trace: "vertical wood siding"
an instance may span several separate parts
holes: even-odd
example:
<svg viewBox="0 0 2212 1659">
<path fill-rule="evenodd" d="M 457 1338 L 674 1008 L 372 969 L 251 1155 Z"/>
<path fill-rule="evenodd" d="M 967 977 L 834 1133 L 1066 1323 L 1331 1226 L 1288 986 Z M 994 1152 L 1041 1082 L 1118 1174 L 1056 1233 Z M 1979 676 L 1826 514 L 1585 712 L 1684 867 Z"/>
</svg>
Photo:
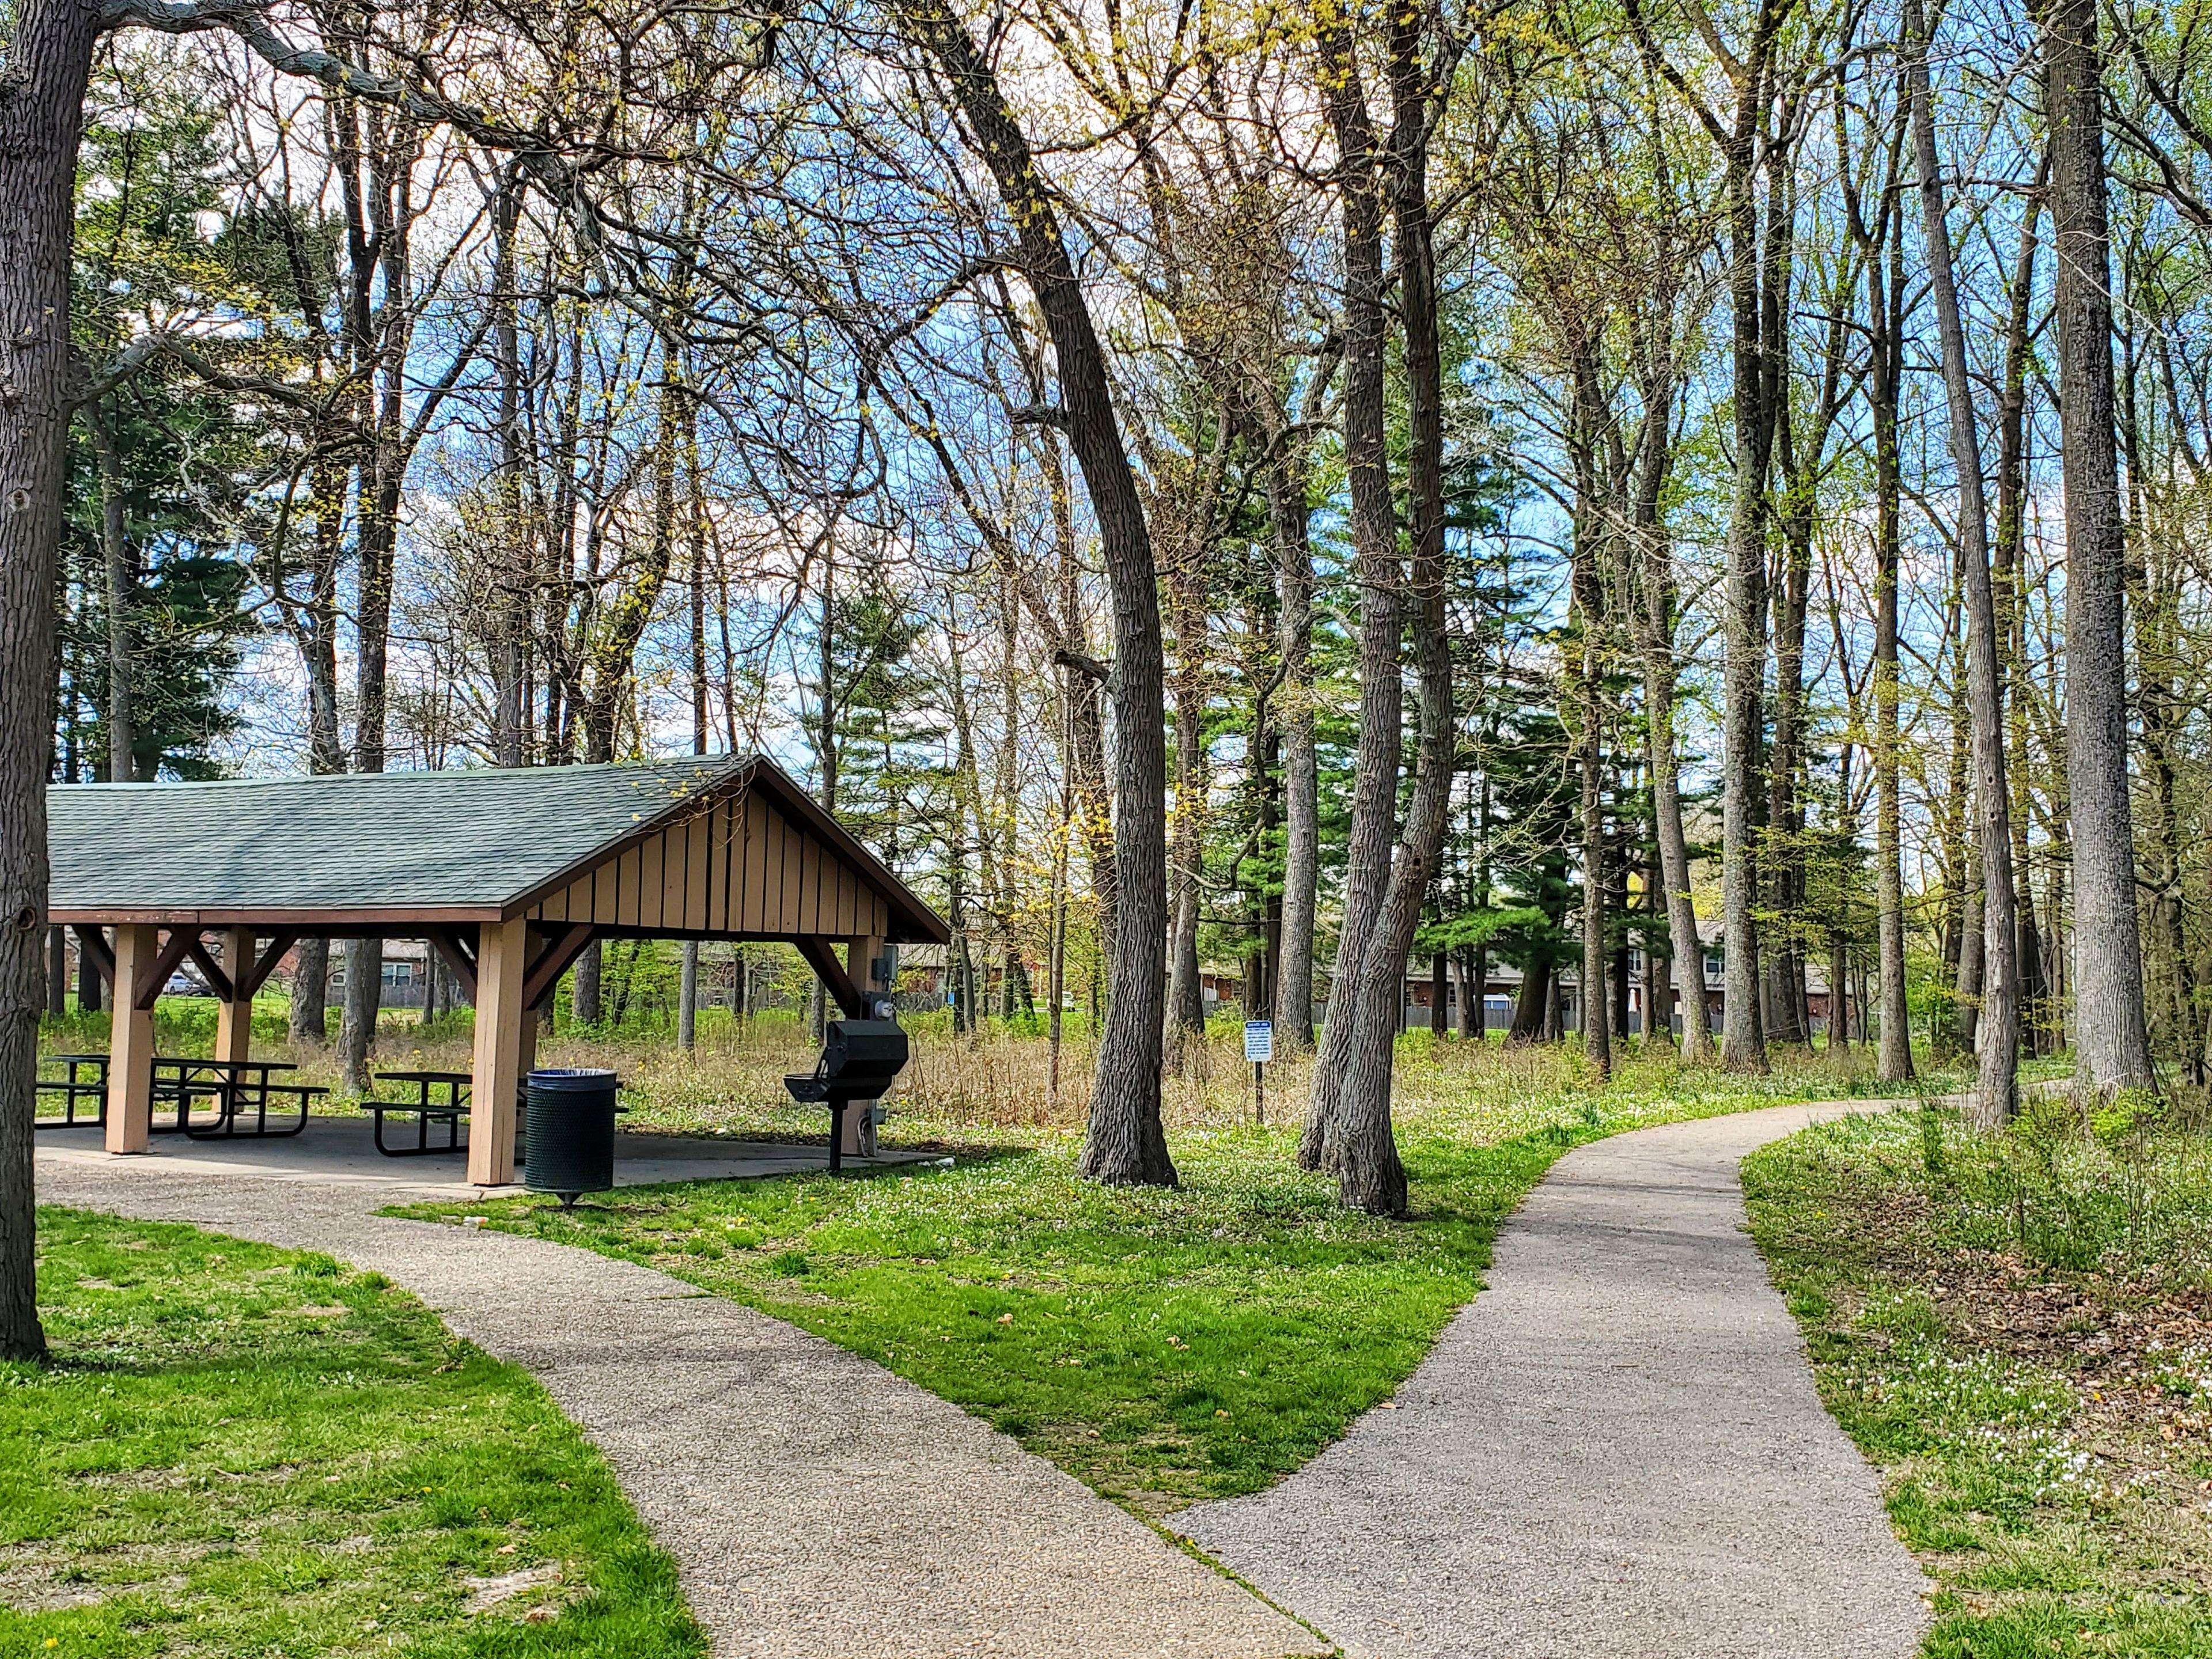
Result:
<svg viewBox="0 0 2212 1659">
<path fill-rule="evenodd" d="M 589 921 L 609 927 L 677 933 L 854 936 L 880 936 L 890 929 L 890 904 L 858 869 L 760 797 L 750 792 L 664 827 L 549 895 L 528 913 L 531 919 L 553 922 Z"/>
</svg>

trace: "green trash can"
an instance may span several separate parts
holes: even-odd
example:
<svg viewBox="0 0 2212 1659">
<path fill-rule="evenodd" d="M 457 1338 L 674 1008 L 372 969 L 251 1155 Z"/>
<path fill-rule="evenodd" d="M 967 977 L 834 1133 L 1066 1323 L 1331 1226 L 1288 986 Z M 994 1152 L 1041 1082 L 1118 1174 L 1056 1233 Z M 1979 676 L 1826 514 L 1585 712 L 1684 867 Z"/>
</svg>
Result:
<svg viewBox="0 0 2212 1659">
<path fill-rule="evenodd" d="M 618 1079 L 612 1070 L 543 1068 L 531 1071 L 526 1080 L 527 1121 L 524 1184 L 528 1190 L 556 1194 L 567 1208 L 583 1193 L 609 1190 L 613 1187 L 614 1139 Z"/>
</svg>

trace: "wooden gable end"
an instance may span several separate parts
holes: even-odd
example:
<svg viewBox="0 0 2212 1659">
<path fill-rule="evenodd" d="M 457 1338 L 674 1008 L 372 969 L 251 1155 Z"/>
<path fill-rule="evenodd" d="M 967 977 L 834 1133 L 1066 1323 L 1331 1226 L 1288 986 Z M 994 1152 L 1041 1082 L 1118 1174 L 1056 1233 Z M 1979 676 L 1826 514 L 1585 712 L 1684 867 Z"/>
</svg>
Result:
<svg viewBox="0 0 2212 1659">
<path fill-rule="evenodd" d="M 707 805 L 631 842 L 526 910 L 528 919 L 552 923 L 589 922 L 611 931 L 634 930 L 648 933 L 776 938 L 810 935 L 831 938 L 881 937 L 890 928 L 890 902 L 845 858 L 750 789 Z"/>
</svg>

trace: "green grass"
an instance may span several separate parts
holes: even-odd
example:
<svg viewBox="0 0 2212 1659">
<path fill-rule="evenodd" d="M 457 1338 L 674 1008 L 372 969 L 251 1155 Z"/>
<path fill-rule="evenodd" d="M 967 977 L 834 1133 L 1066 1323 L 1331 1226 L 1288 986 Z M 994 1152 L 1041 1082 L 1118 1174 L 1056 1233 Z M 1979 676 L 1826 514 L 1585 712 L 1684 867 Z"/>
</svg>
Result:
<svg viewBox="0 0 2212 1659">
<path fill-rule="evenodd" d="M 425 1659 L 618 1655 L 642 1659 L 695 1659 L 707 1649 L 680 1596 L 672 1561 L 652 1544 L 601 1459 L 526 1374 L 453 1339 L 422 1305 L 376 1275 L 349 1273 L 329 1260 L 192 1230 L 46 1208 L 40 1215 L 41 1310 L 52 1351 L 49 1365 L 0 1364 L 0 1655 L 122 1659 L 154 1655 L 295 1656 L 404 1652 Z M 494 1579 L 528 1573 L 528 1588 L 497 1600 Z"/>
<path fill-rule="evenodd" d="M 1102 1188 L 1075 1177 L 1076 1135 L 1048 1132 L 1030 1149 L 1000 1146 L 943 1170 L 619 1189 L 566 1214 L 538 1199 L 405 1209 L 402 1213 L 453 1221 L 470 1211 L 494 1224 L 649 1264 L 781 1317 L 870 1358 L 988 1419 L 1108 1495 L 1151 1513 L 1261 1488 L 1301 1464 L 1396 1388 L 1480 1285 L 1498 1224 L 1562 1152 L 1580 1142 L 1644 1125 L 1844 1092 L 1856 1086 L 1815 1057 L 1798 1055 L 1766 1079 L 1681 1070 L 1668 1055 L 1633 1060 L 1604 1086 L 1588 1079 L 1574 1056 L 1552 1052 L 1432 1053 L 1425 1038 L 1413 1038 L 1401 1066 L 1401 1138 L 1413 1188 L 1410 1219 L 1382 1221 L 1340 1209 L 1333 1182 L 1295 1168 L 1295 1129 L 1218 1120 L 1170 1133 L 1182 1186 L 1173 1191 Z"/>
<path fill-rule="evenodd" d="M 2065 1102 L 2042 1102 L 2004 1135 L 1978 1135 L 1940 1107 L 1821 1126 L 1755 1153 L 1743 1170 L 1754 1235 L 1807 1337 L 1822 1395 L 1843 1427 L 1881 1471 L 1893 1522 L 1939 1586 L 1928 1659 L 2063 1655 L 2212 1656 L 2212 1158 L 2201 1133 L 2124 1109 L 2086 1125 Z"/>
</svg>

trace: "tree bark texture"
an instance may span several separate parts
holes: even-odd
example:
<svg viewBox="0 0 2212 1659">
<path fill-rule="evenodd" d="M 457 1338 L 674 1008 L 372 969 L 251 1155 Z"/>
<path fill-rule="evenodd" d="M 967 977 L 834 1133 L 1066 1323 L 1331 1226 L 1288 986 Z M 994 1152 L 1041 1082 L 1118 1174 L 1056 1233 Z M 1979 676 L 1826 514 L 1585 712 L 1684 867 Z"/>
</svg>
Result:
<svg viewBox="0 0 2212 1659">
<path fill-rule="evenodd" d="M 1884 1082 L 1900 1082 L 1914 1076 L 1906 994 L 1902 861 L 1902 803 L 1899 749 L 1899 586 L 1901 560 L 1901 501 L 1898 422 L 1902 354 L 1900 319 L 1903 281 L 1901 239 L 1892 228 L 1887 272 L 1880 257 L 1869 259 L 1871 362 L 1869 394 L 1875 450 L 1875 629 L 1873 678 L 1875 710 L 1876 856 L 1879 1030 L 1876 1076 Z"/>
<path fill-rule="evenodd" d="M 1310 659 L 1314 593 L 1305 447 L 1294 440 L 1279 443 L 1267 477 L 1268 508 L 1278 571 L 1278 647 L 1283 680 L 1274 702 L 1283 740 L 1285 841 L 1280 954 L 1273 992 L 1273 1020 L 1277 1052 L 1287 1057 L 1310 1051 L 1313 1043 L 1314 936 L 1318 891 L 1319 805 L 1313 674 Z"/>
<path fill-rule="evenodd" d="M 107 757 L 106 775 L 109 782 L 129 783 L 137 780 L 133 687 L 137 580 L 129 544 L 120 457 L 116 453 L 106 410 L 96 406 L 84 411 L 84 424 L 92 439 L 98 473 L 108 631 Z"/>
<path fill-rule="evenodd" d="M 1336 1109 L 1356 1041 L 1362 967 L 1389 878 L 1401 755 L 1403 695 L 1400 661 L 1402 570 L 1389 471 L 1385 368 L 1388 341 L 1383 247 L 1385 204 L 1377 173 L 1376 143 L 1351 32 L 1340 24 L 1324 31 L 1317 42 L 1328 111 L 1340 159 L 1346 286 L 1342 324 L 1345 344 L 1344 436 L 1359 608 L 1359 738 L 1356 755 L 1343 911 L 1336 957 L 1298 1157 L 1305 1169 L 1328 1168 Z"/>
<path fill-rule="evenodd" d="M 1647 754 L 1669 944 L 1682 1009 L 1681 1057 L 1686 1064 L 1704 1065 L 1712 1059 L 1710 1012 L 1704 986 L 1704 953 L 1691 890 L 1690 860 L 1682 812 L 1674 730 L 1677 675 L 1674 655 L 1676 589 L 1670 545 L 1659 513 L 1669 462 L 1674 374 L 1670 353 L 1659 353 L 1643 376 L 1644 411 L 1632 517 L 1641 585 L 1641 654 L 1646 710 Z M 1662 982 L 1660 1004 L 1646 1021 L 1671 1028 Z"/>
<path fill-rule="evenodd" d="M 2030 812 L 2026 677 L 2026 607 L 2022 586 L 2027 464 L 2027 379 L 2040 199 L 2031 196 L 2024 211 L 2018 258 L 2011 286 L 2011 306 L 1999 416 L 1999 441 L 1993 574 L 1999 638 L 2001 690 L 2004 693 L 2008 775 L 2013 793 L 2010 812 L 2017 947 L 2015 954 L 2023 1044 L 2032 1054 L 2047 1052 L 2047 988 L 2030 873 L 2027 832 Z"/>
<path fill-rule="evenodd" d="M 1036 300 L 1053 343 L 1070 442 L 1085 483 L 1100 537 L 1115 617 L 1115 812 L 1116 939 L 1108 1008 L 1080 1173 L 1110 1184 L 1173 1184 L 1176 1179 L 1159 1115 L 1165 994 L 1161 955 L 1167 928 L 1165 820 L 1164 662 L 1155 564 L 1140 499 L 1114 408 L 1103 349 L 1062 235 L 1057 209 L 994 75 L 963 26 L 940 0 L 901 0 L 898 15 L 908 36 L 934 59 L 948 82 L 1017 232 L 1024 277 Z"/>
<path fill-rule="evenodd" d="M 35 1359 L 46 1348 L 36 1307 L 33 1144 L 39 1020 L 42 1011 L 48 879 L 46 794 L 52 741 L 54 580 L 67 492 L 66 437 L 70 410 L 70 287 L 75 170 L 83 102 L 101 12 L 85 0 L 26 0 L 15 9 L 0 80 L 0 1358 Z"/>
<path fill-rule="evenodd" d="M 1965 600 L 1970 718 L 1982 930 L 1980 1006 L 1976 1031 L 1978 1070 L 1973 1115 L 1984 1127 L 2000 1127 L 2014 1114 L 2020 1021 L 2009 795 L 1999 665 L 2001 652 L 1989 562 L 1986 510 L 1973 390 L 1959 306 L 1936 138 L 1922 0 L 1905 0 L 1913 141 L 1921 195 L 1930 292 L 1936 312 L 1959 504 L 1956 545 Z"/>
<path fill-rule="evenodd" d="M 374 1049 L 381 991 L 383 947 L 381 939 L 357 939 L 346 940 L 346 976 L 338 1046 L 343 1091 L 356 1097 L 367 1094 L 369 1085 L 368 1062 Z"/>
<path fill-rule="evenodd" d="M 1547 1040 L 1548 1019 L 1547 1011 L 1554 982 L 1553 967 L 1548 958 L 1538 957 L 1523 967 L 1522 979 L 1516 997 L 1505 1040 L 1510 1047 Z"/>
<path fill-rule="evenodd" d="M 1390 147 L 1409 425 L 1407 489 L 1410 545 L 1410 620 L 1419 721 L 1413 787 L 1371 935 L 1359 962 L 1356 1033 L 1322 1158 L 1338 1174 L 1341 1202 L 1373 1215 L 1402 1215 L 1409 1192 L 1391 1121 L 1391 1089 L 1406 973 L 1414 933 L 1435 878 L 1448 817 L 1458 750 L 1446 592 L 1441 338 L 1426 171 L 1428 134 L 1425 78 L 1419 57 L 1421 11 L 1408 6 L 1391 17 L 1389 57 L 1395 119 Z M 1397 744 L 1391 750 L 1394 794 Z"/>
<path fill-rule="evenodd" d="M 1211 533 L 1211 501 L 1185 504 L 1182 530 L 1168 576 L 1176 646 L 1172 694 L 1176 732 L 1174 829 L 1170 878 L 1173 914 L 1169 950 L 1167 1024 L 1164 1032 L 1164 1065 L 1179 1069 L 1196 1059 L 1205 1027 L 1205 1009 L 1198 945 L 1207 782 L 1206 745 L 1207 602 L 1204 574 L 1204 541 Z"/>
<path fill-rule="evenodd" d="M 2109 238 L 2102 121 L 2101 56 L 2096 0 L 2051 0 L 2040 16 L 2051 159 L 2049 194 L 2057 258 L 2054 325 L 2060 371 L 2062 468 L 2066 522 L 2067 765 L 2073 876 L 2074 995 L 2079 1087 L 2098 1097 L 2155 1086 L 2146 1028 L 2129 777 L 2124 591 L 2125 550 L 2115 445 Z"/>
<path fill-rule="evenodd" d="M 301 939 L 295 948 L 295 966 L 290 983 L 289 1022 L 291 1041 L 319 1046 L 327 1041 L 327 988 L 330 940 L 319 937 Z"/>
<path fill-rule="evenodd" d="M 1725 548 L 1723 817 L 1723 893 L 1725 930 L 1723 1062 L 1733 1069 L 1764 1072 L 1767 1064 L 1759 1011 L 1757 822 L 1764 730 L 1765 484 L 1771 431 L 1761 313 L 1759 211 L 1752 167 L 1753 134 L 1741 121 L 1727 160 L 1731 304 L 1735 466 Z"/>
<path fill-rule="evenodd" d="M 1610 422 L 1611 410 L 1603 406 L 1593 340 L 1575 356 L 1573 441 L 1577 506 L 1571 549 L 1571 625 L 1576 630 L 1570 650 L 1566 720 L 1573 736 L 1580 786 L 1583 1034 L 1586 1055 L 1601 1079 L 1611 1075 L 1612 1053 L 1607 984 L 1608 850 L 1604 810 L 1603 683 L 1606 579 L 1601 566 L 1609 532 L 1605 487 L 1599 483 L 1595 452 Z"/>
<path fill-rule="evenodd" d="M 678 1042 L 679 1050 L 688 1054 L 696 1048 L 699 993 L 699 940 L 688 939 L 682 942 L 679 993 Z"/>
</svg>

